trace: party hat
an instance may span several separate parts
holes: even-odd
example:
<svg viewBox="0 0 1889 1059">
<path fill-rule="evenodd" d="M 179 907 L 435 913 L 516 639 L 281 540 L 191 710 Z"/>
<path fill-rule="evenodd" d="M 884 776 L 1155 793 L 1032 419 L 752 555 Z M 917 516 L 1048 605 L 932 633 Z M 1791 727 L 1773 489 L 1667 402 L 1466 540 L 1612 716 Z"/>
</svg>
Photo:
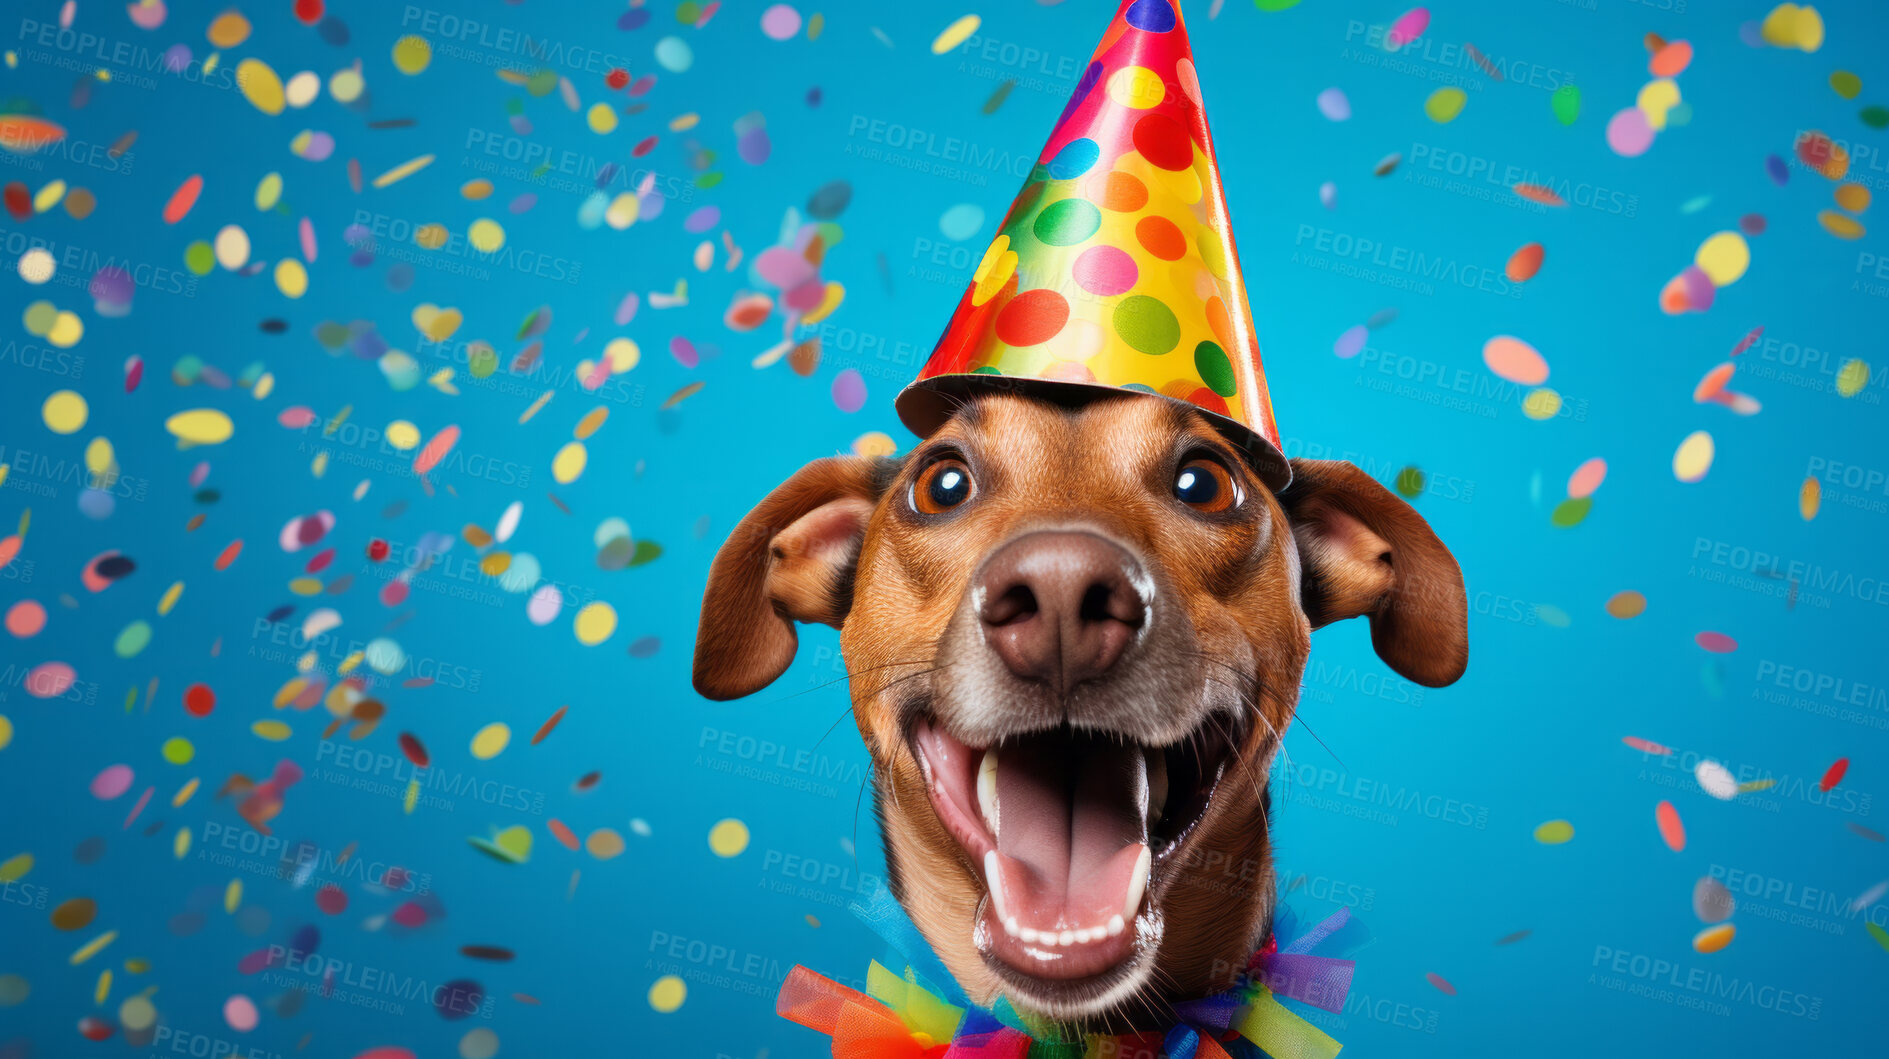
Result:
<svg viewBox="0 0 1889 1059">
<path fill-rule="evenodd" d="M 1146 392 L 1195 406 L 1248 453 L 1263 480 L 1276 491 L 1290 482 L 1291 472 L 1281 450 L 1188 37 L 1175 0 L 1123 0 L 929 360 L 896 402 L 902 422 L 922 437 L 939 428 L 963 396 L 1000 389 L 1057 399 L 1072 386 Z"/>
</svg>

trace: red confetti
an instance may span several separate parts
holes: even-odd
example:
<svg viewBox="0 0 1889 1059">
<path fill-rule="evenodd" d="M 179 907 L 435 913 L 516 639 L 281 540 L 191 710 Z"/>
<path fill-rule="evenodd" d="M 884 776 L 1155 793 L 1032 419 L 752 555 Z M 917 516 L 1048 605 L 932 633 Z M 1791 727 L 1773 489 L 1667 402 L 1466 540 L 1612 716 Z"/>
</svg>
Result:
<svg viewBox="0 0 1889 1059">
<path fill-rule="evenodd" d="M 621 68 L 613 68 L 606 74 L 605 81 L 609 88 L 616 90 L 622 89 L 629 83 L 630 77 L 629 72 Z"/>
<path fill-rule="evenodd" d="M 1731 356 L 1736 356 L 1752 346 L 1763 333 L 1764 328 L 1761 324 L 1746 335 L 1731 352 Z"/>
<path fill-rule="evenodd" d="M 403 732 L 398 735 L 398 743 L 404 755 L 416 766 L 422 768 L 428 767 L 430 759 L 427 751 L 419 739 L 410 733 Z"/>
<path fill-rule="evenodd" d="M 320 21 L 324 13 L 325 7 L 324 0 L 295 0 L 294 7 L 294 14 L 297 19 L 306 25 L 313 25 Z"/>
<path fill-rule="evenodd" d="M 1684 827 L 1677 809 L 1669 801 L 1661 801 L 1656 808 L 1656 821 L 1662 838 L 1669 848 L 1676 852 L 1684 851 L 1686 838 Z"/>
<path fill-rule="evenodd" d="M 214 568 L 219 571 L 225 570 L 236 561 L 242 550 L 243 544 L 242 539 L 236 539 L 227 546 L 215 561 Z"/>
<path fill-rule="evenodd" d="M 409 901 L 396 908 L 392 915 L 393 921 L 402 926 L 411 928 L 423 925 L 427 920 L 427 915 L 423 906 L 416 902 Z"/>
<path fill-rule="evenodd" d="M 531 740 L 531 745 L 537 745 L 556 728 L 568 709 L 568 704 L 559 707 L 534 735 Z"/>
<path fill-rule="evenodd" d="M 390 544 L 385 540 L 376 538 L 370 541 L 367 547 L 367 556 L 374 562 L 384 561 L 390 553 Z"/>
<path fill-rule="evenodd" d="M 184 694 L 184 707 L 189 714 L 196 717 L 208 716 L 214 709 L 216 701 L 214 691 L 205 684 L 197 683 L 188 687 Z"/>
<path fill-rule="evenodd" d="M 1846 774 L 1850 761 L 1846 758 L 1840 758 L 1829 767 L 1819 783 L 1820 790 L 1827 792 L 1837 786 Z"/>
<path fill-rule="evenodd" d="M 1432 972 L 1425 975 L 1429 983 L 1438 990 L 1446 995 L 1453 996 L 1457 995 L 1457 990 L 1451 983 L 1438 974 Z"/>
<path fill-rule="evenodd" d="M 172 195 L 164 208 L 162 216 L 165 224 L 175 224 L 182 220 L 195 205 L 203 186 L 203 178 L 199 175 L 192 175 L 183 182 Z"/>
<path fill-rule="evenodd" d="M 347 909 L 348 901 L 346 893 L 333 883 L 322 886 L 316 893 L 315 900 L 317 907 L 327 915 L 338 915 Z"/>
<path fill-rule="evenodd" d="M 576 851 L 580 844 L 576 835 L 569 827 L 556 818 L 551 818 L 546 825 L 556 839 L 569 850 Z"/>
</svg>

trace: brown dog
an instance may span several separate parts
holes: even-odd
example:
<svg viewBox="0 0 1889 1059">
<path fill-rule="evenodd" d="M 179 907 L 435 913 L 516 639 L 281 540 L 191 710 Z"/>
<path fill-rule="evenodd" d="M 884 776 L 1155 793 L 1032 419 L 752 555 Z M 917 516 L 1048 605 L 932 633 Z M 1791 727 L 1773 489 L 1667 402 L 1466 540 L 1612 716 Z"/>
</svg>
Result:
<svg viewBox="0 0 1889 1059">
<path fill-rule="evenodd" d="M 1418 514 L 1348 462 L 1294 461 L 1292 486 L 1275 496 L 1204 416 L 1179 403 L 1128 393 L 1062 403 L 1001 393 L 971 400 L 902 461 L 839 457 L 809 463 L 747 515 L 713 562 L 693 661 L 695 687 L 713 700 L 750 695 L 781 676 L 796 654 L 796 621 L 840 627 L 857 725 L 871 754 L 892 890 L 969 997 L 986 1006 L 1002 993 L 1024 1011 L 1090 1029 L 1152 1028 L 1168 1002 L 1226 989 L 1269 932 L 1273 898 L 1265 780 L 1296 703 L 1312 628 L 1367 615 L 1376 652 L 1397 672 L 1430 687 L 1455 681 L 1467 665 L 1465 597 L 1457 564 Z M 1221 864 L 1254 865 L 1229 887 Z"/>
</svg>

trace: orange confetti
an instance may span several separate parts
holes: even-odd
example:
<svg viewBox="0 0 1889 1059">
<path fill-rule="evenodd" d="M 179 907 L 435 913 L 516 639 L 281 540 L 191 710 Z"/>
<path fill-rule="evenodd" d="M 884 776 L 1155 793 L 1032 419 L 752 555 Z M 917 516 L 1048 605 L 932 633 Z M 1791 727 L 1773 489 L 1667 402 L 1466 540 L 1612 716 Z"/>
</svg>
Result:
<svg viewBox="0 0 1889 1059">
<path fill-rule="evenodd" d="M 1654 77 L 1663 78 L 1676 77 L 1688 67 L 1693 55 L 1693 50 L 1689 42 L 1681 40 L 1664 44 L 1654 53 L 1649 62 L 1649 71 Z"/>
<path fill-rule="evenodd" d="M 1695 388 L 1693 398 L 1695 402 L 1703 403 L 1717 399 L 1724 390 L 1735 370 L 1735 364 L 1729 361 L 1716 366 L 1704 376 Z"/>
<path fill-rule="evenodd" d="M 1552 207 L 1564 207 L 1568 204 L 1549 187 L 1528 183 L 1518 183 L 1510 189 L 1520 197 Z"/>
<path fill-rule="evenodd" d="M 219 555 L 215 561 L 214 568 L 219 571 L 225 570 L 236 561 L 243 548 L 243 541 L 239 538 L 231 542 Z"/>
<path fill-rule="evenodd" d="M 561 821 L 552 817 L 547 823 L 549 829 L 558 842 L 570 850 L 575 851 L 579 849 L 579 840 L 573 831 Z"/>
<path fill-rule="evenodd" d="M 413 469 L 416 474 L 425 474 L 436 466 L 454 447 L 460 436 L 460 429 L 455 425 L 449 425 L 433 436 L 423 447 L 414 460 Z"/>
<path fill-rule="evenodd" d="M 1517 249 L 1507 263 L 1506 274 L 1511 281 L 1519 283 L 1533 278 L 1541 266 L 1545 250 L 1539 242 L 1531 242 Z"/>
<path fill-rule="evenodd" d="M 543 741 L 558 725 L 568 710 L 568 705 L 563 705 L 558 708 L 541 726 L 530 740 L 531 745 L 536 745 Z"/>
<path fill-rule="evenodd" d="M 1684 827 L 1677 809 L 1668 801 L 1661 801 L 1656 808 L 1656 821 L 1662 838 L 1671 850 L 1678 852 L 1685 850 L 1686 838 Z"/>
</svg>

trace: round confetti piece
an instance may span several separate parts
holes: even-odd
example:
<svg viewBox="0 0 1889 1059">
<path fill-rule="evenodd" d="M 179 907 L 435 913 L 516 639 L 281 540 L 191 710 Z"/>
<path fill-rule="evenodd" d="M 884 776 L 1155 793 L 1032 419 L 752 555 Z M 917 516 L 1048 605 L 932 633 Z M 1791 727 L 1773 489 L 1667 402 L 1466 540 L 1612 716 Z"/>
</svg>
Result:
<svg viewBox="0 0 1889 1059">
<path fill-rule="evenodd" d="M 471 1030 L 462 1037 L 457 1046 L 460 1059 L 493 1059 L 499 1053 L 499 1039 L 495 1031 L 487 1027 L 478 1027 Z"/>
<path fill-rule="evenodd" d="M 474 249 L 484 253 L 493 253 L 502 248 L 505 242 L 505 232 L 498 223 L 487 218 L 479 218 L 472 223 L 468 230 L 467 237 L 468 242 Z"/>
<path fill-rule="evenodd" d="M 236 68 L 235 77 L 239 88 L 246 99 L 258 110 L 265 114 L 273 116 L 281 113 L 286 105 L 286 97 L 281 79 L 272 68 L 260 60 L 252 57 L 243 59 Z"/>
<path fill-rule="evenodd" d="M 607 134 L 614 131 L 618 124 L 618 117 L 613 107 L 609 103 L 599 102 L 588 108 L 586 119 L 590 130 L 599 134 Z"/>
<path fill-rule="evenodd" d="M 1649 60 L 1648 68 L 1651 75 L 1657 78 L 1675 78 L 1688 67 L 1693 57 L 1693 49 L 1689 42 L 1681 40 L 1667 43 L 1658 49 Z"/>
<path fill-rule="evenodd" d="M 1551 514 L 1551 523 L 1557 527 L 1568 528 L 1575 526 L 1583 522 L 1591 510 L 1592 500 L 1587 497 L 1567 499 L 1558 504 Z"/>
<path fill-rule="evenodd" d="M 1840 207 L 1852 213 L 1860 213 L 1867 209 L 1871 201 L 1871 193 L 1865 185 L 1853 182 L 1840 185 L 1834 192 L 1834 199 Z"/>
<path fill-rule="evenodd" d="M 617 623 L 617 613 L 611 605 L 602 601 L 593 601 L 580 609 L 574 621 L 574 631 L 579 642 L 586 646 L 594 646 L 606 640 L 614 633 Z"/>
<path fill-rule="evenodd" d="M 213 249 L 216 262 L 225 269 L 231 271 L 239 270 L 249 261 L 251 245 L 248 235 L 242 227 L 232 224 L 219 229 L 214 239 Z"/>
<path fill-rule="evenodd" d="M 77 679 L 75 670 L 68 664 L 61 662 L 45 662 L 28 671 L 24 684 L 25 690 L 34 697 L 44 699 L 57 698 L 65 693 Z"/>
<path fill-rule="evenodd" d="M 1334 122 L 1347 121 L 1351 116 L 1351 108 L 1348 98 L 1341 88 L 1331 87 L 1320 92 L 1316 99 L 1317 106 L 1321 114 L 1327 119 Z"/>
<path fill-rule="evenodd" d="M 1581 92 L 1577 85 L 1570 83 L 1564 83 L 1551 94 L 1549 102 L 1552 113 L 1562 126 L 1570 126 L 1578 119 L 1581 108 Z"/>
<path fill-rule="evenodd" d="M 18 601 L 9 608 L 5 617 L 5 627 L 11 635 L 23 639 L 36 635 L 44 628 L 47 618 L 47 613 L 43 605 L 31 599 Z"/>
<path fill-rule="evenodd" d="M 1538 421 L 1552 419 L 1558 414 L 1562 406 L 1562 399 L 1558 391 L 1547 387 L 1541 387 L 1530 391 L 1523 399 L 1522 410 L 1527 417 Z"/>
<path fill-rule="evenodd" d="M 0 749 L 5 749 L 12 741 L 14 733 L 14 726 L 10 719 L 4 715 L 0 713 Z"/>
<path fill-rule="evenodd" d="M 765 36 L 776 41 L 784 41 L 792 38 L 798 33 L 802 25 L 802 18 L 799 12 L 789 4 L 777 3 L 765 8 L 759 24 Z"/>
<path fill-rule="evenodd" d="M 687 988 L 684 980 L 675 975 L 664 975 L 656 980 L 651 986 L 647 995 L 650 1007 L 660 1013 L 672 1013 L 681 1007 L 686 998 Z"/>
<path fill-rule="evenodd" d="M 188 764 L 194 757 L 195 748 L 189 740 L 180 736 L 175 736 L 165 741 L 161 748 L 161 754 L 166 762 L 176 765 Z"/>
<path fill-rule="evenodd" d="M 1612 616 L 1618 619 L 1631 619 L 1644 612 L 1647 602 L 1644 594 L 1633 590 L 1626 590 L 1616 594 L 1607 601 L 1606 610 Z"/>
<path fill-rule="evenodd" d="M 1742 235 L 1734 231 L 1723 231 L 1713 235 L 1703 242 L 1695 255 L 1695 263 L 1717 287 L 1725 287 L 1741 278 L 1749 265 L 1749 247 Z"/>
<path fill-rule="evenodd" d="M 1354 325 L 1341 334 L 1334 344 L 1333 351 L 1334 355 L 1342 359 L 1349 359 L 1358 355 L 1365 347 L 1369 334 L 1368 328 L 1364 325 Z"/>
<path fill-rule="evenodd" d="M 1681 482 L 1694 483 L 1702 481 L 1710 469 L 1715 455 L 1715 448 L 1712 436 L 1706 431 L 1700 430 L 1688 435 L 1681 443 L 1675 453 L 1672 466 L 1675 477 Z"/>
<path fill-rule="evenodd" d="M 432 57 L 432 49 L 429 41 L 418 35 L 406 35 L 396 41 L 392 50 L 392 60 L 396 68 L 402 73 L 408 75 L 416 75 L 424 71 L 430 64 Z"/>
<path fill-rule="evenodd" d="M 21 254 L 16 266 L 17 272 L 24 281 L 32 285 L 44 284 L 52 278 L 56 270 L 55 260 L 50 252 L 40 247 L 34 247 Z"/>
<path fill-rule="evenodd" d="M 305 268 L 300 261 L 293 258 L 282 258 L 277 264 L 274 270 L 273 277 L 278 290 L 286 297 L 299 300 L 308 289 L 308 276 Z"/>
<path fill-rule="evenodd" d="M 87 897 L 76 897 L 64 901 L 53 909 L 50 916 L 51 922 L 55 929 L 66 931 L 80 930 L 91 924 L 95 918 L 97 909 L 95 901 Z"/>
<path fill-rule="evenodd" d="M 1729 801 L 1737 795 L 1739 788 L 1737 781 L 1728 769 L 1718 762 L 1708 759 L 1703 759 L 1695 766 L 1694 775 L 1701 789 L 1714 798 Z"/>
<path fill-rule="evenodd" d="M 685 73 L 693 64 L 693 52 L 689 45 L 679 37 L 667 36 L 659 40 L 654 50 L 654 56 L 659 66 L 671 73 Z"/>
<path fill-rule="evenodd" d="M 555 584 L 547 584 L 538 587 L 527 603 L 527 618 L 532 624 L 542 626 L 556 620 L 562 609 L 562 593 Z"/>
<path fill-rule="evenodd" d="M 1867 362 L 1859 358 L 1852 358 L 1845 361 L 1837 373 L 1836 388 L 1838 394 L 1846 398 L 1856 395 L 1867 385 L 1871 375 L 1871 369 Z"/>
<path fill-rule="evenodd" d="M 1733 894 L 1722 882 L 1709 876 L 1705 876 L 1696 881 L 1692 896 L 1692 907 L 1697 918 L 1708 924 L 1716 924 L 1728 920 L 1735 910 L 1736 904 Z"/>
<path fill-rule="evenodd" d="M 621 855 L 626 848 L 624 840 L 618 832 L 605 826 L 592 832 L 586 838 L 584 844 L 586 851 L 597 860 L 606 861 Z"/>
<path fill-rule="evenodd" d="M 578 441 L 567 442 L 558 452 L 553 459 L 552 470 L 554 479 L 561 484 L 568 484 L 576 480 L 583 472 L 587 463 L 588 453 L 583 443 Z"/>
<path fill-rule="evenodd" d="M 747 848 L 750 838 L 750 833 L 746 824 L 739 819 L 729 818 L 718 822 L 711 829 L 708 836 L 708 842 L 711 849 L 716 855 L 725 858 L 731 858 L 737 856 Z"/>
<path fill-rule="evenodd" d="M 1540 269 L 1545 253 L 1543 246 L 1537 242 L 1531 242 L 1520 247 L 1512 254 L 1505 267 L 1506 276 L 1513 282 L 1524 282 L 1534 277 Z"/>
<path fill-rule="evenodd" d="M 845 368 L 836 375 L 831 386 L 831 397 L 834 403 L 841 411 L 849 414 L 857 412 L 864 407 L 867 397 L 866 385 L 860 372 L 853 368 Z"/>
<path fill-rule="evenodd" d="M 504 722 L 494 722 L 483 727 L 474 735 L 470 747 L 472 756 L 479 760 L 490 760 L 505 750 L 511 740 L 511 730 Z"/>
<path fill-rule="evenodd" d="M 130 767 L 123 764 L 117 764 L 108 767 L 98 773 L 91 782 L 89 788 L 91 795 L 100 800 L 113 800 L 123 795 L 133 783 L 134 775 Z"/>
<path fill-rule="evenodd" d="M 239 1032 L 249 1032 L 257 1027 L 259 1020 L 259 1014 L 255 1004 L 250 998 L 242 994 L 233 994 L 223 1004 L 223 1017 L 230 1028 Z"/>
<path fill-rule="evenodd" d="M 1616 112 L 1609 121 L 1606 128 L 1606 140 L 1609 148 L 1622 157 L 1636 157 L 1646 152 L 1653 143 L 1655 132 L 1644 111 L 1638 106 L 1629 106 Z"/>
<path fill-rule="evenodd" d="M 1559 845 L 1570 841 L 1574 835 L 1573 825 L 1569 821 L 1557 819 L 1542 823 L 1534 831 L 1534 840 L 1545 845 Z"/>
<path fill-rule="evenodd" d="M 83 428 L 89 416 L 89 407 L 83 396 L 73 390 L 59 390 L 48 396 L 42 404 L 42 419 L 46 427 L 56 434 L 69 435 Z"/>
<path fill-rule="evenodd" d="M 1454 120 L 1461 112 L 1467 102 L 1467 94 L 1463 89 L 1453 86 L 1436 89 L 1427 99 L 1424 105 L 1424 112 L 1429 119 L 1439 124 L 1446 124 Z"/>
<path fill-rule="evenodd" d="M 1570 477 L 1567 486 L 1567 493 L 1570 497 L 1579 498 L 1591 496 L 1605 480 L 1608 468 L 1606 460 L 1596 457 L 1583 462 Z"/>
<path fill-rule="evenodd" d="M 1720 951 L 1731 943 L 1736 933 L 1734 925 L 1730 923 L 1720 923 L 1699 931 L 1692 940 L 1692 947 L 1701 954 L 1712 954 Z"/>
<path fill-rule="evenodd" d="M 1549 368 L 1544 358 L 1528 343 L 1512 336 L 1500 335 L 1488 340 L 1483 349 L 1483 359 L 1491 371 L 1501 378 L 1521 385 L 1538 386 L 1547 380 Z"/>
<path fill-rule="evenodd" d="M 1681 852 L 1685 849 L 1686 841 L 1685 831 L 1677 809 L 1668 801 L 1660 801 L 1656 807 L 1656 824 L 1662 840 L 1673 852 Z"/>
</svg>

